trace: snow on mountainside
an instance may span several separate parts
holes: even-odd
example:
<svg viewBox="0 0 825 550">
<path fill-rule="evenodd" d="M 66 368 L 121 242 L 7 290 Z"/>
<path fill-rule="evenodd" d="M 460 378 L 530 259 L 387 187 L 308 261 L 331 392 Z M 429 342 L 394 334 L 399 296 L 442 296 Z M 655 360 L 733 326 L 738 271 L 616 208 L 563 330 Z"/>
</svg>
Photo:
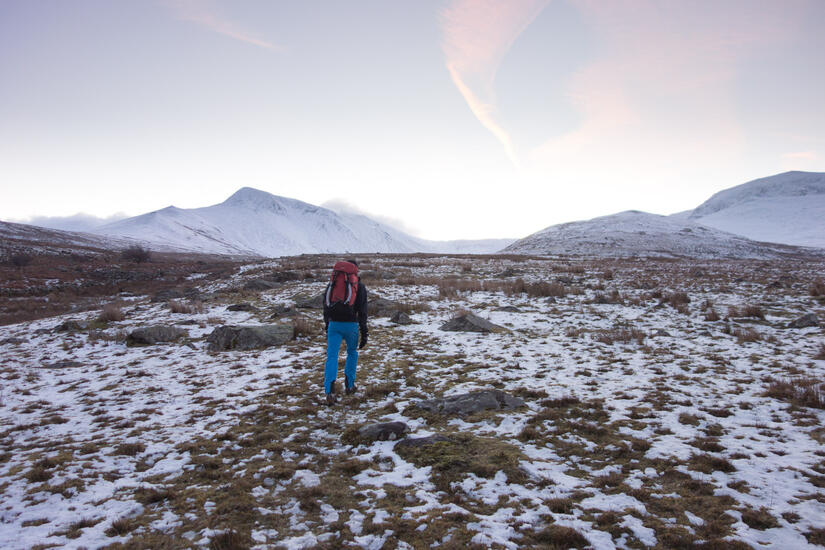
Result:
<svg viewBox="0 0 825 550">
<path fill-rule="evenodd" d="M 742 237 L 703 226 L 693 222 L 637 211 L 627 211 L 589 220 L 554 225 L 516 242 L 504 249 L 503 253 L 538 254 L 567 254 L 602 257 L 681 257 L 704 258 L 773 258 L 806 250 L 787 246 L 756 242 Z"/>
<path fill-rule="evenodd" d="M 755 180 L 717 193 L 690 213 L 689 220 L 700 224 L 761 241 L 825 248 L 825 173 L 805 172 L 794 171 Z"/>
<path fill-rule="evenodd" d="M 204 208 L 184 209 L 172 207 L 116 222 L 96 229 L 96 233 L 112 236 L 127 237 L 147 242 L 154 248 L 169 250 L 184 250 L 210 253 L 275 257 L 308 253 L 377 252 L 442 252 L 442 248 L 457 252 L 463 251 L 459 245 L 418 239 L 379 223 L 365 216 L 356 214 L 340 214 L 325 208 L 246 187 L 238 191 L 222 203 Z M 470 241 L 464 244 L 466 251 L 494 252 L 509 242 L 495 241 Z"/>
<path fill-rule="evenodd" d="M 137 243 L 128 239 L 109 238 L 91 234 L 50 229 L 34 226 L 0 221 L 0 259 L 4 259 L 15 254 L 61 254 L 84 253 L 97 254 L 112 250 L 124 249 Z"/>
</svg>

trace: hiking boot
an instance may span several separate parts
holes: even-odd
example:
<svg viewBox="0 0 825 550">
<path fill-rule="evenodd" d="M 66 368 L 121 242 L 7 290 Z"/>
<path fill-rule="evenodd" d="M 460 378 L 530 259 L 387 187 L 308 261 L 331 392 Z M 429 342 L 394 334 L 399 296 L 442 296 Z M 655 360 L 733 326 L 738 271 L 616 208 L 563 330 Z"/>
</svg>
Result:
<svg viewBox="0 0 825 550">
<path fill-rule="evenodd" d="M 336 395 L 336 394 L 331 392 L 326 394 L 326 401 L 327 405 L 331 406 L 335 404 L 337 400 Z"/>
<path fill-rule="evenodd" d="M 351 386 L 350 386 L 345 389 L 345 393 L 348 395 L 354 394 L 357 390 L 357 386 L 353 385 Z"/>
</svg>

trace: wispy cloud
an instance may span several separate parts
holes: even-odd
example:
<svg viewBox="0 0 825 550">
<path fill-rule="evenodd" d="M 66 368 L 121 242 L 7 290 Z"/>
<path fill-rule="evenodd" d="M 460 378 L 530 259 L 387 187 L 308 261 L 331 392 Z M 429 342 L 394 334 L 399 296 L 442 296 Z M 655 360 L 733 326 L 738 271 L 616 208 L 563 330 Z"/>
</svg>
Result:
<svg viewBox="0 0 825 550">
<path fill-rule="evenodd" d="M 623 171 L 631 174 L 641 166 L 657 165 L 663 173 L 701 160 L 708 166 L 724 163 L 744 150 L 746 138 L 737 116 L 736 80 L 741 62 L 757 48 L 784 40 L 791 36 L 804 10 L 805 0 L 793 0 L 780 4 L 760 4 L 756 10 L 749 0 L 735 0 L 713 4 L 712 15 L 694 3 L 647 0 L 572 0 L 588 27 L 599 37 L 600 51 L 590 63 L 581 67 L 567 83 L 568 98 L 581 115 L 581 122 L 575 130 L 546 142 L 531 152 L 531 160 L 546 167 L 553 167 L 565 162 L 586 171 Z"/>
<path fill-rule="evenodd" d="M 283 51 L 284 47 L 262 39 L 256 36 L 252 32 L 221 16 L 213 4 L 207 0 L 166 0 L 166 5 L 171 8 L 179 19 L 197 24 L 209 30 L 236 40 L 267 49 L 278 51 Z"/>
<path fill-rule="evenodd" d="M 504 2 L 497 0 L 456 0 L 441 12 L 442 44 L 448 71 L 455 85 L 480 123 L 500 141 L 510 159 L 518 166 L 518 160 L 511 137 L 499 119 L 494 88 L 495 75 L 502 60 L 516 39 L 550 1 L 548 0 L 511 0 Z"/>
</svg>

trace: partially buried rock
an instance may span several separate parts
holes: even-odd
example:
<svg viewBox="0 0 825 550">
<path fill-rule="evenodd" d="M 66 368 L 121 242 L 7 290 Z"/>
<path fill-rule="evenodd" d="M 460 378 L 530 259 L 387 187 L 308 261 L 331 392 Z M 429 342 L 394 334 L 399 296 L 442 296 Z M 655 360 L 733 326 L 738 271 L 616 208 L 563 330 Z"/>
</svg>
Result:
<svg viewBox="0 0 825 550">
<path fill-rule="evenodd" d="M 279 287 L 278 283 L 263 279 L 254 279 L 245 283 L 243 288 L 247 290 L 262 291 L 274 289 Z"/>
<path fill-rule="evenodd" d="M 359 438 L 370 441 L 384 441 L 404 438 L 408 430 L 408 426 L 404 422 L 395 421 L 393 422 L 379 423 L 363 426 L 358 430 Z"/>
<path fill-rule="evenodd" d="M 68 331 L 78 331 L 87 330 L 89 327 L 89 323 L 85 321 L 68 320 L 59 325 L 54 330 L 64 332 Z"/>
<path fill-rule="evenodd" d="M 799 317 L 788 324 L 787 328 L 796 329 L 812 327 L 819 327 L 819 321 L 817 315 L 813 313 L 809 313 Z"/>
<path fill-rule="evenodd" d="M 460 315 L 443 324 L 439 330 L 448 331 L 473 332 L 483 333 L 500 332 L 506 329 L 502 327 L 494 324 L 487 320 L 468 312 Z"/>
<path fill-rule="evenodd" d="M 397 311 L 390 317 L 390 321 L 396 324 L 403 325 L 408 325 L 413 323 L 413 320 L 405 313 L 401 311 Z"/>
<path fill-rule="evenodd" d="M 512 305 L 509 305 L 498 308 L 496 311 L 503 312 L 507 312 L 520 313 L 521 311 L 522 310 L 517 307 Z"/>
<path fill-rule="evenodd" d="M 71 360 L 61 360 L 54 363 L 48 364 L 43 365 L 43 368 L 56 369 L 78 368 L 83 366 L 83 364 L 79 362 Z"/>
<path fill-rule="evenodd" d="M 151 302 L 166 302 L 172 300 L 180 299 L 184 297 L 184 293 L 177 289 L 166 289 L 158 291 L 152 298 Z"/>
<path fill-rule="evenodd" d="M 454 440 L 442 435 L 437 434 L 429 436 L 416 438 L 407 438 L 397 444 L 395 449 L 412 448 L 418 448 L 427 446 L 442 442 L 451 442 Z"/>
<path fill-rule="evenodd" d="M 443 398 L 420 401 L 414 406 L 427 411 L 447 415 L 466 415 L 487 410 L 511 410 L 525 405 L 524 401 L 520 398 L 508 394 L 500 390 L 482 390 Z"/>
<path fill-rule="evenodd" d="M 239 350 L 261 349 L 286 343 L 294 338 L 294 325 L 285 323 L 271 325 L 249 326 L 223 326 L 215 328 L 207 338 L 210 351 Z"/>
<path fill-rule="evenodd" d="M 324 305 L 324 294 L 322 293 L 317 295 L 308 297 L 306 296 L 295 296 L 295 307 L 305 309 L 323 309 Z"/>
<path fill-rule="evenodd" d="M 388 317 L 399 311 L 402 307 L 400 303 L 398 302 L 381 297 L 375 296 L 371 296 L 368 301 L 368 310 L 370 315 L 376 317 Z"/>
<path fill-rule="evenodd" d="M 240 311 L 245 312 L 253 312 L 257 309 L 252 305 L 248 303 L 236 303 L 238 304 L 233 304 L 227 307 L 227 311 L 231 311 L 236 312 Z"/>
<path fill-rule="evenodd" d="M 131 332 L 127 337 L 127 345 L 153 345 L 159 343 L 173 342 L 187 335 L 187 331 L 178 327 L 161 325 L 142 327 Z"/>
</svg>

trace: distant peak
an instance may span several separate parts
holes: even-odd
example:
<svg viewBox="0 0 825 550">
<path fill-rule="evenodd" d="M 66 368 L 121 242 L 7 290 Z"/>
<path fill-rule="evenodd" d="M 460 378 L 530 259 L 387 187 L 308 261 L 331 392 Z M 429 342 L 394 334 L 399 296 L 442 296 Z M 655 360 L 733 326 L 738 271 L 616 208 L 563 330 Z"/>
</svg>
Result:
<svg viewBox="0 0 825 550">
<path fill-rule="evenodd" d="M 318 207 L 301 201 L 272 194 L 268 192 L 249 187 L 242 187 L 221 204 L 225 206 L 237 207 L 251 209 L 258 211 L 265 210 L 269 210 L 279 213 L 283 213 L 288 210 L 305 211 L 313 212 L 320 209 Z"/>
</svg>

